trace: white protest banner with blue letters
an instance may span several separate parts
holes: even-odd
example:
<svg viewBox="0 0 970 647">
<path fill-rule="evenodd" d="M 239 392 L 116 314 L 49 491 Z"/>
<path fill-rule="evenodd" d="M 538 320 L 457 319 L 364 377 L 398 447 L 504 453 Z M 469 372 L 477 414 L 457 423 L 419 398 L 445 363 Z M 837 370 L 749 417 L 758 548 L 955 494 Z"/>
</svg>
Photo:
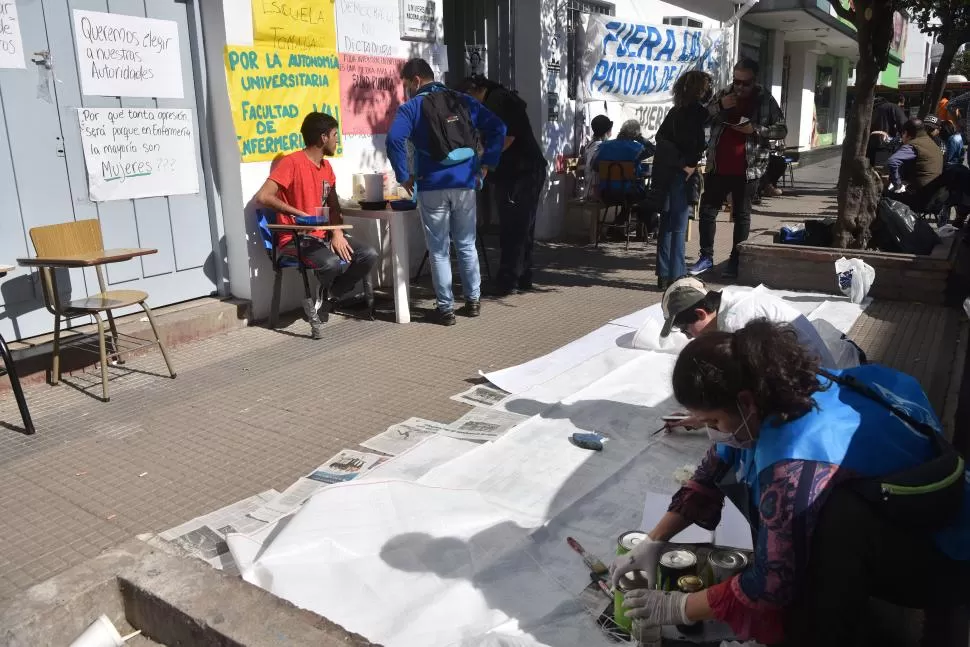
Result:
<svg viewBox="0 0 970 647">
<path fill-rule="evenodd" d="M 665 103 L 670 101 L 673 84 L 684 72 L 697 69 L 713 75 L 716 85 L 720 83 L 723 69 L 730 56 L 731 31 L 720 29 L 702 29 L 633 23 L 615 17 L 593 14 L 584 17 L 583 44 L 581 65 L 582 73 L 579 96 L 583 101 L 603 101 L 633 103 Z"/>
</svg>

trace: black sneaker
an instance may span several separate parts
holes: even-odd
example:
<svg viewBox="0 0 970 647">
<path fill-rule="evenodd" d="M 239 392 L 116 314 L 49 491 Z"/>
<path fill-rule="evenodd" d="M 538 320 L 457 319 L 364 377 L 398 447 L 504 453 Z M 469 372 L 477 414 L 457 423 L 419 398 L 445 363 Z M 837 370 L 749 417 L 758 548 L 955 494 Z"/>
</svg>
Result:
<svg viewBox="0 0 970 647">
<path fill-rule="evenodd" d="M 457 323 L 454 312 L 450 310 L 444 311 L 436 308 L 433 312 L 430 318 L 432 322 L 445 326 L 451 326 Z"/>
<path fill-rule="evenodd" d="M 466 302 L 460 312 L 463 316 L 470 317 L 476 317 L 480 316 L 481 310 L 481 305 L 479 300 L 471 300 Z"/>
<path fill-rule="evenodd" d="M 517 293 L 513 286 L 495 283 L 492 283 L 486 287 L 486 292 L 489 296 L 496 297 L 506 297 Z"/>
<path fill-rule="evenodd" d="M 738 278 L 738 265 L 735 263 L 731 263 L 729 262 L 726 266 L 721 273 L 721 277 L 725 279 L 734 279 Z"/>
</svg>

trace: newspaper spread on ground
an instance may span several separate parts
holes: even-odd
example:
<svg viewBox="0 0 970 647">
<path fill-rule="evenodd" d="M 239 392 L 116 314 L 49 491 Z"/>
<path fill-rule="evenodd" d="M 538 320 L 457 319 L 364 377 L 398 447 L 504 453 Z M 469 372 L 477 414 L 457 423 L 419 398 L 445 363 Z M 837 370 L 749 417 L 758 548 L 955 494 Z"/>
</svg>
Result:
<svg viewBox="0 0 970 647">
<path fill-rule="evenodd" d="M 183 555 L 197 558 L 207 562 L 212 566 L 229 574 L 238 575 L 238 571 L 230 554 L 225 537 L 230 533 L 242 533 L 247 534 L 258 531 L 267 524 L 263 521 L 247 515 L 280 495 L 274 488 L 266 491 L 191 520 L 159 534 L 157 538 L 172 545 Z"/>
<path fill-rule="evenodd" d="M 440 434 L 464 440 L 490 441 L 502 436 L 516 425 L 529 418 L 526 416 L 494 409 L 477 408 L 467 413 L 444 429 L 440 430 Z"/>
<path fill-rule="evenodd" d="M 257 520 L 268 523 L 293 512 L 297 509 L 319 490 L 329 484 L 351 480 L 381 462 L 385 458 L 377 454 L 367 453 L 344 449 L 317 468 L 306 477 L 301 478 L 272 500 L 250 512 L 249 516 Z"/>
<path fill-rule="evenodd" d="M 392 456 L 397 456 L 437 433 L 441 428 L 447 428 L 447 425 L 417 418 L 411 418 L 406 421 L 389 426 L 385 431 L 359 444 L 363 447 Z"/>
<path fill-rule="evenodd" d="M 490 407 L 494 406 L 510 395 L 509 393 L 488 385 L 476 385 L 463 392 L 452 396 L 451 395 L 450 399 L 478 407 Z"/>
</svg>

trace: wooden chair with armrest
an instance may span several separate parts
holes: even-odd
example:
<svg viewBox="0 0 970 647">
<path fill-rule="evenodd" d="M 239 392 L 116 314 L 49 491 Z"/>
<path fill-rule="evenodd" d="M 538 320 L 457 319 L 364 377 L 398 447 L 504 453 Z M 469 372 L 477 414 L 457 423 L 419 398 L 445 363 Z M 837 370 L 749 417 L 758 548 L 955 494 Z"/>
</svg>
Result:
<svg viewBox="0 0 970 647">
<path fill-rule="evenodd" d="M 623 227 L 626 240 L 626 249 L 629 249 L 630 236 L 635 230 L 637 221 L 633 209 L 634 204 L 644 197 L 638 187 L 642 187 L 641 181 L 637 174 L 637 164 L 632 161 L 605 161 L 599 161 L 597 167 L 600 185 L 599 196 L 604 208 L 598 224 L 594 247 L 598 247 L 604 231 L 607 227 Z M 615 223 L 622 211 L 627 212 L 627 222 L 619 224 Z M 606 224 L 611 208 L 613 212 L 613 224 Z"/>
<path fill-rule="evenodd" d="M 122 363 L 122 356 L 149 346 L 158 346 L 170 375 L 174 379 L 176 375 L 158 332 L 152 311 L 147 305 L 148 293 L 138 290 L 107 290 L 101 264 L 94 264 L 100 292 L 84 298 L 63 302 L 58 289 L 56 267 L 41 266 L 40 271 L 46 308 L 55 316 L 55 323 L 52 356 L 51 384 L 57 384 L 60 379 L 61 324 L 75 318 L 90 316 L 98 327 L 97 352 L 99 356 L 102 385 L 102 401 L 109 401 L 107 364 L 110 358 Z M 92 219 L 32 228 L 29 233 L 39 258 L 90 255 L 95 258 L 98 252 L 104 252 L 104 248 L 100 223 L 97 219 Z M 118 332 L 112 310 L 136 305 L 143 309 L 153 332 L 154 341 Z M 91 352 L 96 351 L 93 342 L 85 336 L 71 343 L 72 346 Z M 106 335 L 105 322 L 100 313 L 105 313 L 110 336 Z"/>
</svg>

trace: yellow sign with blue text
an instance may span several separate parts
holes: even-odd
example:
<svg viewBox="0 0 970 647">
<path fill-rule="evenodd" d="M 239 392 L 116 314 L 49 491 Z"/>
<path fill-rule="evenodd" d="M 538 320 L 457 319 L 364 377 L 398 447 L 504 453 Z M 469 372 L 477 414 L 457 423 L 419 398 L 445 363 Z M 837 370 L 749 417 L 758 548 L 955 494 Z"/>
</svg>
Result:
<svg viewBox="0 0 970 647">
<path fill-rule="evenodd" d="M 267 45 L 279 50 L 300 52 L 309 49 L 336 50 L 335 0 L 252 0 L 254 40 L 256 45 Z"/>
<path fill-rule="evenodd" d="M 339 61 L 335 50 L 282 51 L 273 46 L 227 46 L 225 50 L 227 78 L 233 120 L 243 162 L 265 161 L 304 148 L 300 130 L 304 117 L 311 112 L 324 112 L 340 119 Z M 337 155 L 342 154 L 342 141 L 337 148 Z"/>
</svg>

